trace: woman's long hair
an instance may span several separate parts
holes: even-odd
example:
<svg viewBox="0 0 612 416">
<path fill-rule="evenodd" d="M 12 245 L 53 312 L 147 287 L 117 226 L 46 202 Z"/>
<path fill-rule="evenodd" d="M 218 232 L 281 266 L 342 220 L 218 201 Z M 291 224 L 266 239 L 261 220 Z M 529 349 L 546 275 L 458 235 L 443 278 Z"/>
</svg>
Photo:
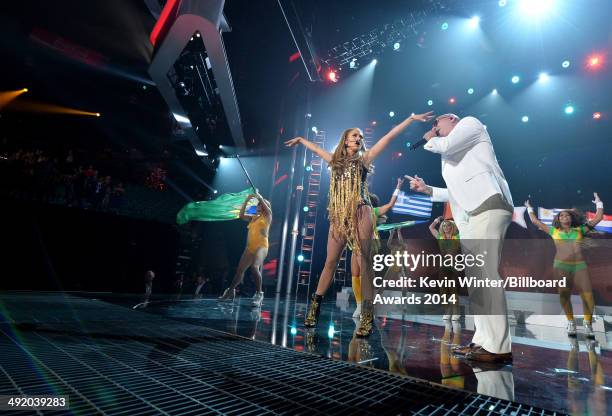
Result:
<svg viewBox="0 0 612 416">
<path fill-rule="evenodd" d="M 366 150 L 365 142 L 363 138 L 363 134 L 360 129 L 355 127 L 344 130 L 339 141 L 339 142 L 334 151 L 330 165 L 332 169 L 344 168 L 348 162 L 361 159 Z M 353 155 L 349 155 L 346 148 L 345 142 L 349 134 L 352 130 L 359 130 L 361 137 L 361 146 L 360 150 Z"/>
<path fill-rule="evenodd" d="M 451 225 L 451 236 L 455 236 L 459 234 L 459 231 L 457 226 L 455 222 L 451 220 L 443 220 L 440 225 L 439 228 L 439 233 L 444 236 L 443 226 L 447 223 Z"/>
<path fill-rule="evenodd" d="M 559 218 L 561 213 L 565 212 L 569 214 L 571 218 L 571 222 L 570 227 L 578 227 L 584 224 L 586 220 L 583 214 L 579 211 L 575 209 L 570 209 L 559 212 L 554 218 L 552 224 L 553 227 L 559 229 L 561 228 L 561 226 Z"/>
</svg>

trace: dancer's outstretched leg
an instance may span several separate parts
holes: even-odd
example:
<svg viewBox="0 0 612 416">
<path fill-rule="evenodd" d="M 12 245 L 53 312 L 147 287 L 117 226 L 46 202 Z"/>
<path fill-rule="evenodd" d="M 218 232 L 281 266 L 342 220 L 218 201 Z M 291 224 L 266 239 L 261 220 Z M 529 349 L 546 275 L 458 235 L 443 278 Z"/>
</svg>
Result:
<svg viewBox="0 0 612 416">
<path fill-rule="evenodd" d="M 343 250 L 346 245 L 346 241 L 335 236 L 331 227 L 330 226 L 327 245 L 327 255 L 324 267 L 319 280 L 316 291 L 312 296 L 308 311 L 305 318 L 304 325 L 307 327 L 315 327 L 317 324 L 318 318 L 320 311 L 320 304 L 324 295 L 330 286 L 336 269 L 339 258 Z"/>
<path fill-rule="evenodd" d="M 254 260 L 254 255 L 245 250 L 242 255 L 237 268 L 233 279 L 229 287 L 224 291 L 222 295 L 219 299 L 221 301 L 232 301 L 235 296 L 235 288 L 242 282 L 244 275 L 245 271 L 253 264 Z"/>
</svg>

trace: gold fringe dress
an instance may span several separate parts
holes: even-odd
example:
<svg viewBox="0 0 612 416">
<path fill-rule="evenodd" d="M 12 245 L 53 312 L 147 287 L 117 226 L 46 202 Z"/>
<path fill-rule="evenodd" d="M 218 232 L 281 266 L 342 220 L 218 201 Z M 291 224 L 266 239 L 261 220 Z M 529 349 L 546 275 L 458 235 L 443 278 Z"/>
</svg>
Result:
<svg viewBox="0 0 612 416">
<path fill-rule="evenodd" d="M 361 157 L 346 162 L 342 167 L 332 167 L 329 193 L 328 214 L 330 225 L 334 237 L 345 241 L 350 249 L 357 253 L 361 252 L 359 241 L 357 218 L 357 210 L 360 205 L 371 205 L 370 197 L 366 179 L 369 171 Z M 372 210 L 373 239 L 378 240 L 378 234 L 376 230 L 376 219 Z"/>
</svg>

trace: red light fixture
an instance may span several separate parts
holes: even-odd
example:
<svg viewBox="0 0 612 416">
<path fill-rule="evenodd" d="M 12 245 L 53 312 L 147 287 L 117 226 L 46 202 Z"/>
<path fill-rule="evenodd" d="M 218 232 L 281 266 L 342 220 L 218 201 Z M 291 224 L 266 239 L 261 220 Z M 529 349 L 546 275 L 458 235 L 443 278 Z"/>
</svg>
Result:
<svg viewBox="0 0 612 416">
<path fill-rule="evenodd" d="M 593 70 L 599 69 L 603 64 L 604 62 L 604 59 L 602 55 L 598 54 L 592 54 L 587 59 L 586 67 L 590 69 Z"/>
<path fill-rule="evenodd" d="M 327 79 L 330 81 L 335 83 L 338 82 L 338 77 L 337 72 L 333 70 L 329 70 L 327 74 Z"/>
<path fill-rule="evenodd" d="M 600 112 L 594 112 L 592 116 L 592 117 L 594 120 L 598 120 L 601 119 L 602 116 Z"/>
</svg>

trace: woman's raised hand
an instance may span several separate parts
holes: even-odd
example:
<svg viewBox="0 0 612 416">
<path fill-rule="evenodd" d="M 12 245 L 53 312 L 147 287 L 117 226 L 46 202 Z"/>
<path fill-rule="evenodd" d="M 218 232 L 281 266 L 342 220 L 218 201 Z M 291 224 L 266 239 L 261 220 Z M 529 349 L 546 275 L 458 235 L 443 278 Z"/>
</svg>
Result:
<svg viewBox="0 0 612 416">
<path fill-rule="evenodd" d="M 429 111 L 429 112 L 421 114 L 416 114 L 411 116 L 412 119 L 417 121 L 426 122 L 430 121 L 433 117 L 434 119 L 434 113 L 433 111 Z"/>
<path fill-rule="evenodd" d="M 293 147 L 299 144 L 303 140 L 305 140 L 301 137 L 296 137 L 296 138 L 285 141 L 286 148 L 287 147 Z"/>
</svg>

